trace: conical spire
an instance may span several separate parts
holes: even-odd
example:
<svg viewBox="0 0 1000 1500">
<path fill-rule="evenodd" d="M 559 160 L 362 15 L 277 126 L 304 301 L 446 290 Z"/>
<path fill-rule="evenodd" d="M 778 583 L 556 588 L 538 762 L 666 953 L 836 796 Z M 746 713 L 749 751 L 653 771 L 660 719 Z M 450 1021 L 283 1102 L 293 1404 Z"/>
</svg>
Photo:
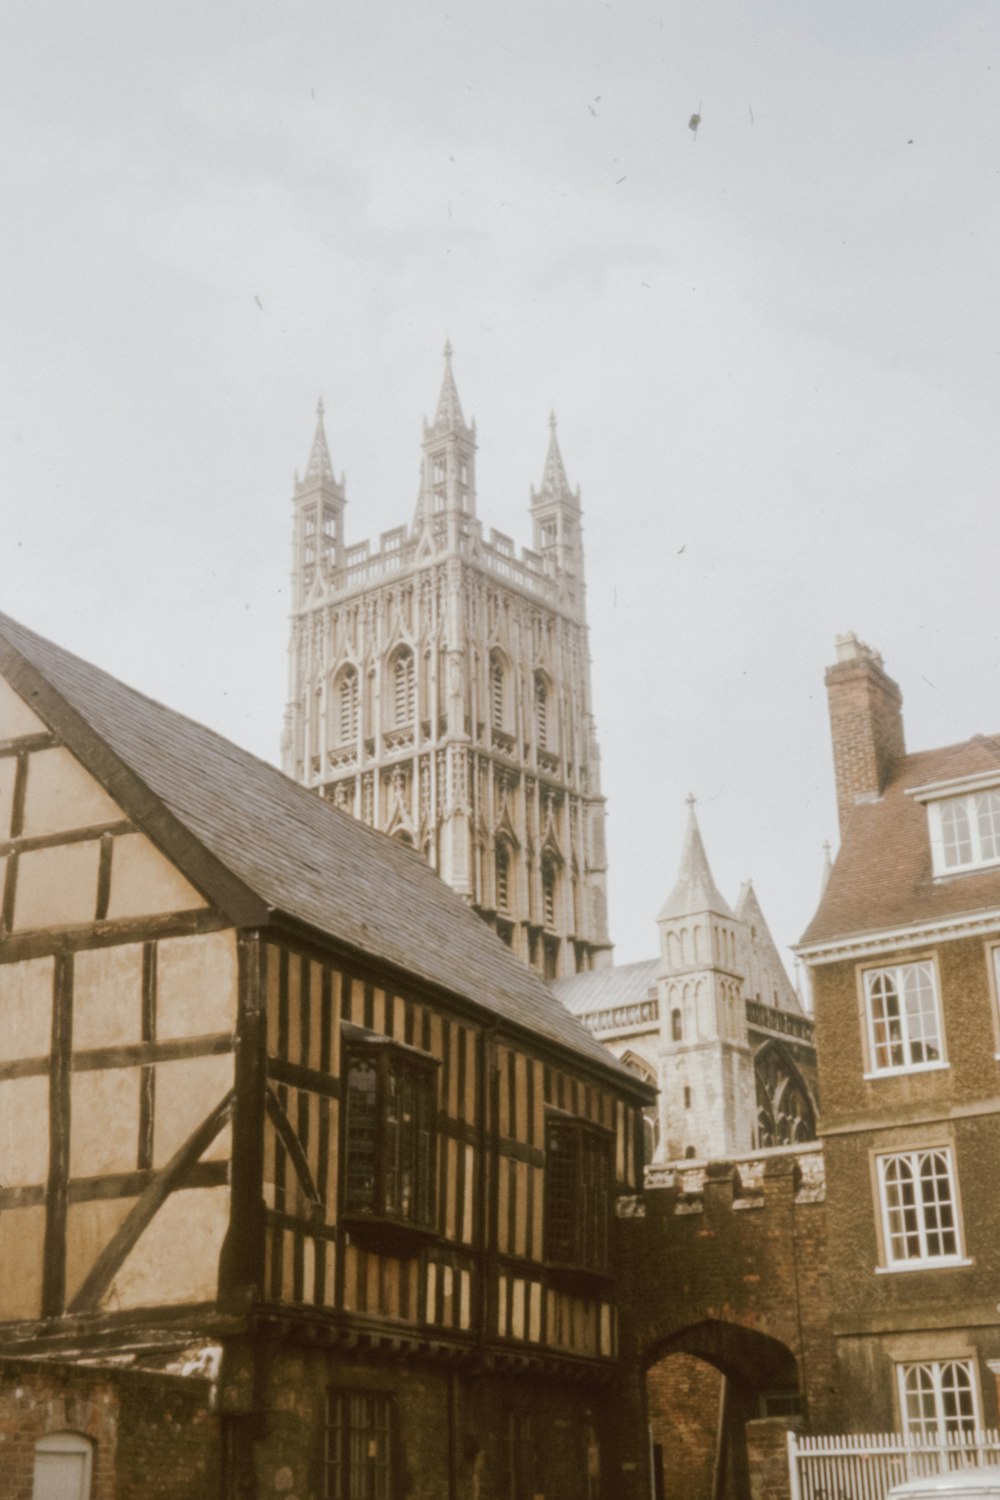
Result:
<svg viewBox="0 0 1000 1500">
<path fill-rule="evenodd" d="M 324 423 L 324 404 L 321 398 L 316 407 L 317 419 L 315 433 L 304 482 L 308 484 L 325 481 L 335 482 L 335 478 L 326 438 Z"/>
<path fill-rule="evenodd" d="M 658 915 L 658 921 L 708 912 L 733 920 L 733 913 L 715 885 L 708 862 L 695 813 L 695 798 L 690 794 L 687 799 L 689 814 L 677 881 Z"/>
<path fill-rule="evenodd" d="M 465 428 L 465 424 L 452 368 L 452 346 L 449 338 L 444 345 L 445 368 L 442 385 L 433 426 L 437 430 L 447 430 L 452 431 Z"/>
</svg>

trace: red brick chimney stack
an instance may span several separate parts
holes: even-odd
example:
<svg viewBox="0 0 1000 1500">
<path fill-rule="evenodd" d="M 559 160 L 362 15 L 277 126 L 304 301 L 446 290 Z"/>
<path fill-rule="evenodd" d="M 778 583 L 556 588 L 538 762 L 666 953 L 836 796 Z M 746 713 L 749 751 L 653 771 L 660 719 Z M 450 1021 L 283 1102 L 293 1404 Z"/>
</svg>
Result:
<svg viewBox="0 0 1000 1500">
<path fill-rule="evenodd" d="M 881 656 L 850 633 L 836 637 L 837 662 L 826 671 L 840 831 L 842 836 L 856 801 L 875 799 L 881 792 L 897 760 L 905 755 L 901 692 L 897 684 L 884 671 Z"/>
</svg>

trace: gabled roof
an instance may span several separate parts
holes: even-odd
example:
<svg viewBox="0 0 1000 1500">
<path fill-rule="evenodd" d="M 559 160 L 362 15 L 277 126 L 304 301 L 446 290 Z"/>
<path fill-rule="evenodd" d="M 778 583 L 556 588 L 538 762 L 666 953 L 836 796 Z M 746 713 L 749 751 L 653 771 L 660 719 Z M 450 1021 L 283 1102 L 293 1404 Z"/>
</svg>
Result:
<svg viewBox="0 0 1000 1500">
<path fill-rule="evenodd" d="M 661 921 L 708 912 L 733 920 L 733 913 L 716 886 L 709 866 L 696 817 L 693 798 L 689 802 L 689 812 L 678 877 L 656 920 Z"/>
<path fill-rule="evenodd" d="M 540 978 L 525 967 L 464 901 L 451 890 L 411 848 L 362 825 L 216 733 L 163 706 L 0 614 L 0 671 L 175 864 L 238 926 L 260 926 L 284 919 L 448 991 L 613 1073 L 619 1083 L 633 1088 L 636 1080 L 556 1001 Z"/>
<path fill-rule="evenodd" d="M 561 1003 L 574 1015 L 582 1015 L 636 1003 L 649 998 L 651 989 L 655 998 L 659 959 L 647 960 L 591 971 L 551 981 L 549 987 Z"/>
<path fill-rule="evenodd" d="M 964 915 L 1000 907 L 1000 869 L 996 868 L 934 879 L 926 806 L 907 792 L 931 784 L 983 773 L 996 773 L 1000 782 L 1000 737 L 977 736 L 955 745 L 905 756 L 899 761 L 879 799 L 855 804 L 845 828 L 842 845 L 813 920 L 800 941 L 802 946 Z"/>
</svg>

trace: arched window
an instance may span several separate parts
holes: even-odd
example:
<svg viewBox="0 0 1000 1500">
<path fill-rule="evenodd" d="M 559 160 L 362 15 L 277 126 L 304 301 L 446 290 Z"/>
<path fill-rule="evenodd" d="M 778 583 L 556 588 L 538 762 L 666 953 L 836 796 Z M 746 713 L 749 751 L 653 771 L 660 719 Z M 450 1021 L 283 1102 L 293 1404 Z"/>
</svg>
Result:
<svg viewBox="0 0 1000 1500">
<path fill-rule="evenodd" d="M 495 858 L 496 903 L 497 909 L 505 912 L 509 910 L 509 872 L 510 862 L 509 853 L 506 843 L 498 842 L 496 846 Z"/>
<path fill-rule="evenodd" d="M 550 858 L 543 861 L 541 874 L 542 878 L 542 907 L 543 927 L 553 931 L 555 927 L 556 889 L 556 871 L 554 863 Z"/>
<path fill-rule="evenodd" d="M 93 1456 L 93 1444 L 79 1433 L 59 1432 L 39 1439 L 35 1445 L 35 1455 L 32 1500 L 90 1500 Z"/>
<path fill-rule="evenodd" d="M 357 740 L 359 716 L 358 674 L 354 667 L 346 667 L 341 674 L 337 688 L 337 720 L 338 738 L 341 744 L 350 744 Z"/>
<path fill-rule="evenodd" d="M 504 671 L 503 662 L 498 652 L 492 650 L 489 661 L 489 678 L 490 714 L 492 727 L 496 729 L 502 729 L 504 725 Z"/>
<path fill-rule="evenodd" d="M 683 1039 L 683 1031 L 682 1014 L 679 1008 L 674 1008 L 671 1013 L 671 1039 L 677 1043 Z"/>
<path fill-rule="evenodd" d="M 536 737 L 538 749 L 545 750 L 548 746 L 548 687 L 544 674 L 536 672 L 534 682 Z"/>
<path fill-rule="evenodd" d="M 395 727 L 401 727 L 412 723 L 414 716 L 414 660 L 412 651 L 404 647 L 399 650 L 394 657 L 392 669 L 393 717 Z"/>
</svg>

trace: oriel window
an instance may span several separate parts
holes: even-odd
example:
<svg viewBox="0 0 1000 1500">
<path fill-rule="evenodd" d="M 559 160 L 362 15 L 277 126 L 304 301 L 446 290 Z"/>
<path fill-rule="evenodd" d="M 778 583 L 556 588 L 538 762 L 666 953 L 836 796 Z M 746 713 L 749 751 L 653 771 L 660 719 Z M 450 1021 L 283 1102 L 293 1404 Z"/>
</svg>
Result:
<svg viewBox="0 0 1000 1500">
<path fill-rule="evenodd" d="M 344 1076 L 346 1084 L 344 1139 L 344 1210 L 350 1215 L 429 1231 L 434 1224 L 434 1161 L 437 1061 L 425 1053 L 354 1026 L 344 1024 Z"/>
</svg>

